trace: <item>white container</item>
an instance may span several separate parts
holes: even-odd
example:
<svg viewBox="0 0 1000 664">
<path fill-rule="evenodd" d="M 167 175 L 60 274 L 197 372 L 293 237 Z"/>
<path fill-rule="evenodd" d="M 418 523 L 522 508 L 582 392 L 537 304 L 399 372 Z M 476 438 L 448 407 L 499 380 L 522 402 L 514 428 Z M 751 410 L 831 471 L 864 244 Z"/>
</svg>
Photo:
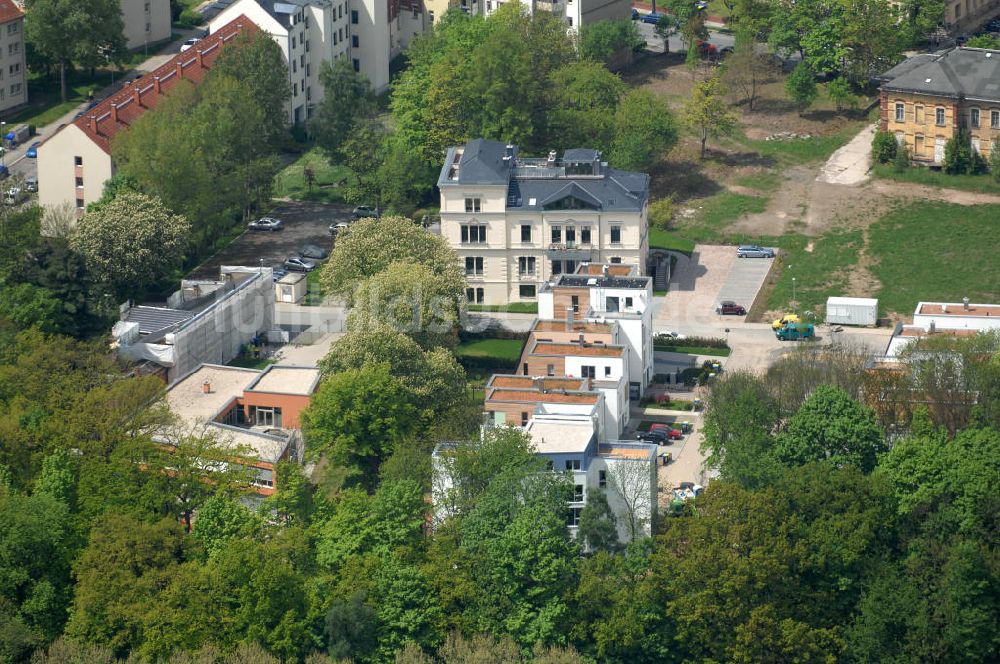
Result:
<svg viewBox="0 0 1000 664">
<path fill-rule="evenodd" d="M 826 323 L 833 324 L 867 326 L 872 326 L 876 325 L 878 313 L 878 300 L 873 298 L 829 297 L 826 306 Z"/>
</svg>

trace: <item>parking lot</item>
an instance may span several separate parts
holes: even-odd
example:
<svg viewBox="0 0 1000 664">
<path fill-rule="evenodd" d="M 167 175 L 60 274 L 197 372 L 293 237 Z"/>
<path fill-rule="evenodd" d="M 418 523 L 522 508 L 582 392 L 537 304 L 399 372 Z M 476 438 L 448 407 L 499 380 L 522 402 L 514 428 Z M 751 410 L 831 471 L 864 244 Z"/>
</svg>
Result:
<svg viewBox="0 0 1000 664">
<path fill-rule="evenodd" d="M 719 329 L 726 321 L 743 322 L 743 317 L 717 315 L 714 308 L 722 300 L 731 300 L 749 309 L 762 285 L 774 259 L 753 258 L 737 259 L 735 246 L 697 245 L 689 258 L 680 257 L 674 268 L 669 290 L 655 313 L 654 330 L 675 330 L 690 336 L 719 336 Z"/>
<path fill-rule="evenodd" d="M 187 277 L 194 279 L 209 279 L 218 278 L 220 265 L 258 266 L 262 259 L 264 266 L 277 267 L 288 257 L 296 254 L 303 245 L 312 244 L 328 249 L 332 246 L 332 238 L 327 229 L 331 223 L 350 219 L 350 206 L 290 201 L 283 203 L 266 215 L 283 220 L 284 229 L 277 232 L 245 232 L 215 255 L 193 270 Z"/>
</svg>

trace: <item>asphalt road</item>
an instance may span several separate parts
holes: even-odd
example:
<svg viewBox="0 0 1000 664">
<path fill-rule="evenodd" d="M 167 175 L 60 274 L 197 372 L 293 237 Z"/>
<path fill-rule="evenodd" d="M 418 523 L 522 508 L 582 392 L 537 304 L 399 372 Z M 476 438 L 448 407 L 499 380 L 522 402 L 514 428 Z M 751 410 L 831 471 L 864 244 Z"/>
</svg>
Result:
<svg viewBox="0 0 1000 664">
<path fill-rule="evenodd" d="M 657 36 L 654 29 L 655 25 L 636 21 L 640 34 L 646 41 L 648 50 L 659 53 L 663 53 L 663 43 L 659 36 Z M 709 35 L 709 43 L 715 45 L 720 49 L 729 46 L 735 46 L 735 38 L 730 34 L 710 30 Z M 674 34 L 668 39 L 670 52 L 682 52 L 686 51 L 686 46 L 679 34 Z"/>
</svg>

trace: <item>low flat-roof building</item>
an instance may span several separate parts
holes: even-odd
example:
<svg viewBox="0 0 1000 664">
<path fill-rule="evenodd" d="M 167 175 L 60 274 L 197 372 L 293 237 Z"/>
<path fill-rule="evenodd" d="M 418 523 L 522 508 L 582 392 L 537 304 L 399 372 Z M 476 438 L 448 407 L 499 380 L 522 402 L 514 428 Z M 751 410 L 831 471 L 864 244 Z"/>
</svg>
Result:
<svg viewBox="0 0 1000 664">
<path fill-rule="evenodd" d="M 299 430 L 301 413 L 307 406 L 319 383 L 319 370 L 314 367 L 272 365 L 263 370 L 240 368 L 211 364 L 202 364 L 175 382 L 166 392 L 166 403 L 179 420 L 177 428 L 159 433 L 154 439 L 168 446 L 183 435 L 210 435 L 225 449 L 232 450 L 237 463 L 256 469 L 254 484 L 258 494 L 265 496 L 275 491 L 274 466 L 281 460 L 301 462 L 304 451 Z"/>
</svg>

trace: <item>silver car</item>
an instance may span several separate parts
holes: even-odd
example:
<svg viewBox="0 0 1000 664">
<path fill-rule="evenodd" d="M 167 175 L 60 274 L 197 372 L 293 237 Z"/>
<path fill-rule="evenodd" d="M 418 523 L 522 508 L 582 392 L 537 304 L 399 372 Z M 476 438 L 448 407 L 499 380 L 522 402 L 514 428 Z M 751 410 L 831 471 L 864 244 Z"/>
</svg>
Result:
<svg viewBox="0 0 1000 664">
<path fill-rule="evenodd" d="M 737 254 L 738 258 L 775 258 L 775 253 L 773 249 L 762 247 L 755 245 L 742 245 L 738 247 Z"/>
<path fill-rule="evenodd" d="M 314 261 L 298 256 L 288 258 L 284 263 L 283 266 L 285 270 L 297 272 L 310 272 L 316 268 L 316 264 Z"/>
</svg>

